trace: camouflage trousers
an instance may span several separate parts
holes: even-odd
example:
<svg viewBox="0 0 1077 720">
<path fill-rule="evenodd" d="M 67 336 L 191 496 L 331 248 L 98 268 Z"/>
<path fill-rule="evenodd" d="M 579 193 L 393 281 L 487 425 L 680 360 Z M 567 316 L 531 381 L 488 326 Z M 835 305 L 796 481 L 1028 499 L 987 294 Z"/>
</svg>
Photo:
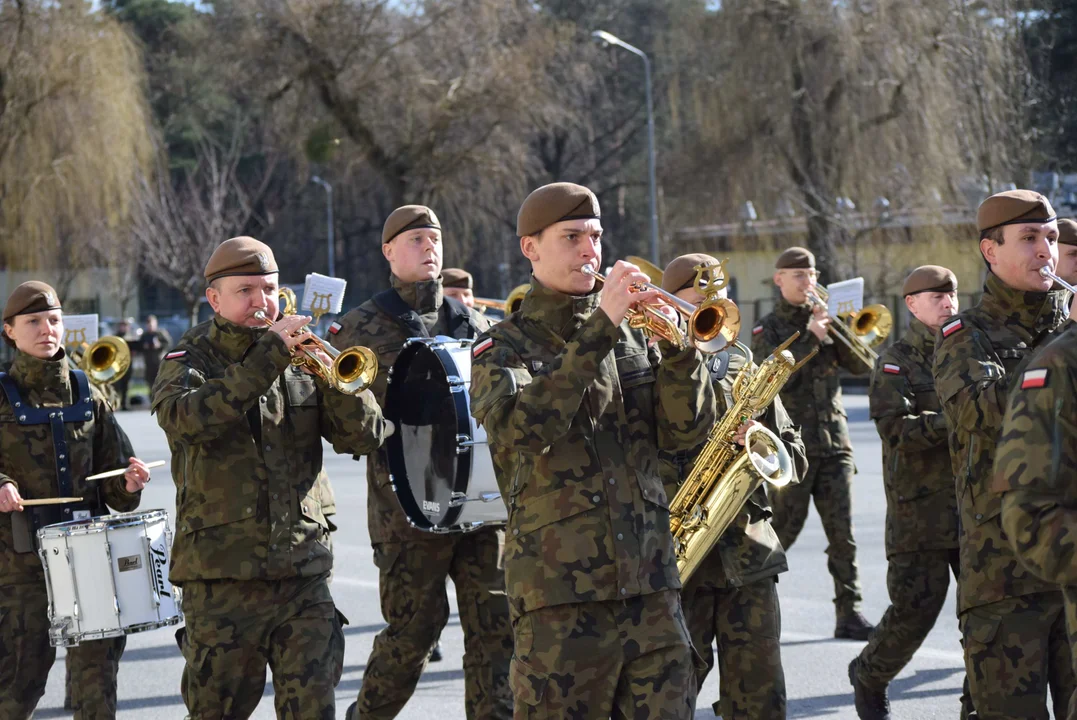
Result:
<svg viewBox="0 0 1077 720">
<path fill-rule="evenodd" d="M 342 674 L 344 649 L 343 616 L 336 611 L 325 575 L 273 581 L 265 580 L 184 582 L 182 603 L 186 626 L 175 634 L 186 663 L 181 680 L 181 693 L 192 720 L 248 719 L 263 697 L 267 666 L 271 669 L 277 717 L 307 720 L 333 720 L 335 716 L 335 688 Z"/>
<path fill-rule="evenodd" d="M 851 515 L 851 485 L 855 470 L 851 452 L 831 456 L 808 456 L 808 472 L 799 484 L 791 484 L 770 493 L 774 514 L 772 525 L 786 551 L 790 549 L 804 527 L 812 500 L 818 511 L 827 540 L 828 569 L 834 581 L 835 599 L 839 614 L 859 609 L 862 598 Z"/>
<path fill-rule="evenodd" d="M 413 694 L 433 648 L 450 617 L 446 581 L 450 577 L 455 587 L 464 639 L 465 710 L 467 719 L 512 717 L 512 697 L 508 682 L 509 663 L 512 655 L 512 636 L 501 559 L 502 536 L 498 530 L 490 528 L 462 534 L 438 535 L 404 543 L 379 543 L 374 545 L 374 561 L 380 572 L 380 593 L 382 616 L 389 625 L 377 634 L 364 674 L 357 702 L 358 718 L 385 720 L 396 717 Z"/>
<path fill-rule="evenodd" d="M 1067 631 L 1072 661 L 1075 675 L 1077 678 L 1077 587 L 1063 587 L 1064 601 L 1064 607 Z M 1067 720 L 1077 720 L 1077 690 L 1070 694 L 1067 716 Z"/>
<path fill-rule="evenodd" d="M 714 666 L 714 656 L 711 647 L 716 640 L 721 698 L 714 705 L 714 712 L 726 720 L 784 720 L 786 716 L 786 692 L 780 645 L 781 616 L 775 577 L 767 577 L 740 587 L 720 588 L 694 586 L 692 582 L 681 594 L 692 643 L 705 662 L 705 666 L 699 674 L 697 687 L 701 688 L 707 675 Z"/>
<path fill-rule="evenodd" d="M 697 666 L 701 661 L 691 646 L 678 591 L 670 590 L 620 601 L 578 603 L 545 607 L 524 614 L 515 620 L 515 654 L 512 661 L 511 678 L 516 720 L 609 720 L 688 720 L 693 717 L 697 690 Z"/>
<path fill-rule="evenodd" d="M 22 720 L 30 717 L 44 693 L 47 679 L 57 653 L 49 642 L 48 600 L 44 580 L 39 584 L 19 584 L 0 588 L 0 718 L 7 720 Z M 74 716 L 77 720 L 101 720 L 115 717 L 117 708 L 117 679 L 119 662 L 126 644 L 126 637 L 88 641 L 67 650 L 71 662 Z"/>
<path fill-rule="evenodd" d="M 1012 598 L 970 609 L 959 617 L 965 648 L 965 661 L 973 703 L 981 720 L 996 720 L 1015 718 L 1023 720 L 1044 720 L 1048 718 L 1047 693 L 1050 688 L 1055 719 L 1065 717 L 1068 703 L 1075 688 L 1074 671 L 1066 629 L 1062 596 L 1059 591 Z"/>
</svg>

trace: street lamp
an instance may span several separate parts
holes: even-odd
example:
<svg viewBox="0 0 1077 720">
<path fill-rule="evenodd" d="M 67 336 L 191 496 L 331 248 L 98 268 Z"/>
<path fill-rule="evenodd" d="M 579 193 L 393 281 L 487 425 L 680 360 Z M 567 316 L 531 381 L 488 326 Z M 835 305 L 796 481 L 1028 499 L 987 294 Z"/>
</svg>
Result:
<svg viewBox="0 0 1077 720">
<path fill-rule="evenodd" d="M 651 70 L 649 58 L 643 51 L 611 34 L 601 30 L 596 30 L 591 35 L 609 45 L 616 45 L 643 59 L 645 74 L 645 84 L 648 126 L 648 150 L 649 194 L 651 237 L 651 262 L 659 266 L 658 215 L 657 211 L 656 180 L 655 130 L 652 91 Z"/>
<path fill-rule="evenodd" d="M 317 176 L 312 176 L 311 181 L 318 184 L 324 188 L 327 194 L 327 226 L 328 260 L 328 275 L 335 278 L 335 253 L 334 236 L 333 213 L 333 189 L 330 183 Z"/>
</svg>

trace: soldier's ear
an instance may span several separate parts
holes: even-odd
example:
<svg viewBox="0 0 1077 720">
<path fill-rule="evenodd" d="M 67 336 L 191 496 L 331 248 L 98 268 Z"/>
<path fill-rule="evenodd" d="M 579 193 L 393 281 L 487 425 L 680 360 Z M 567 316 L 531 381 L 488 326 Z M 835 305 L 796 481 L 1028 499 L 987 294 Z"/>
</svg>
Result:
<svg viewBox="0 0 1077 720">
<path fill-rule="evenodd" d="M 981 253 L 988 265 L 993 267 L 997 262 L 997 257 L 998 243 L 992 239 L 986 237 L 981 239 L 979 245 Z"/>
<path fill-rule="evenodd" d="M 391 264 L 392 263 L 393 249 L 393 242 L 391 241 L 386 243 L 382 243 L 381 248 L 383 255 L 387 261 Z"/>
<path fill-rule="evenodd" d="M 219 313 L 220 303 L 220 293 L 218 289 L 215 285 L 215 283 L 211 283 L 206 289 L 205 294 L 207 301 L 215 313 Z"/>
<path fill-rule="evenodd" d="M 520 239 L 520 245 L 522 254 L 529 260 L 533 262 L 540 260 L 539 245 L 539 240 L 540 236 L 525 236 Z"/>
</svg>

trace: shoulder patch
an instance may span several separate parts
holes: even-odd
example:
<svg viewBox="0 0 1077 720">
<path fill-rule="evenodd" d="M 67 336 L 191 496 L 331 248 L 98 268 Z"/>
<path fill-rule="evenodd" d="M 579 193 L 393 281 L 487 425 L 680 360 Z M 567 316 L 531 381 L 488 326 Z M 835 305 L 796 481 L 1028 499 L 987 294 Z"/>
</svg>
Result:
<svg viewBox="0 0 1077 720">
<path fill-rule="evenodd" d="M 1021 389 L 1026 389 L 1041 388 L 1045 387 L 1048 375 L 1048 368 L 1041 368 L 1039 369 L 1027 370 L 1022 375 Z"/>
<path fill-rule="evenodd" d="M 492 338 L 486 338 L 486 339 L 474 345 L 472 352 L 474 358 L 476 358 L 493 346 L 494 342 Z"/>
<path fill-rule="evenodd" d="M 338 334 L 342 327 L 339 322 L 335 321 L 329 325 L 328 331 L 332 334 Z"/>
<path fill-rule="evenodd" d="M 752 333 L 753 335 L 757 335 L 763 332 L 764 329 L 762 324 L 759 324 L 752 329 Z"/>
<path fill-rule="evenodd" d="M 883 372 L 891 374 L 901 374 L 901 369 L 899 365 L 888 363 L 883 364 Z"/>
<path fill-rule="evenodd" d="M 184 350 L 182 351 L 174 351 L 167 353 L 164 357 L 165 360 L 173 360 L 183 358 L 188 352 Z"/>
<path fill-rule="evenodd" d="M 963 321 L 959 319 L 942 326 L 942 333 L 943 337 L 948 337 L 957 332 L 963 328 Z"/>
</svg>

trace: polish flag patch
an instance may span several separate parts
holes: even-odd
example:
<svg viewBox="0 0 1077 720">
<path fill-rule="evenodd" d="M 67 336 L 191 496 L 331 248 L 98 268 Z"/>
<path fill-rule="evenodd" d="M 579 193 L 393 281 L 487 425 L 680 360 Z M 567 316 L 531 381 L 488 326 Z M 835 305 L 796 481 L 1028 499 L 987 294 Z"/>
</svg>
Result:
<svg viewBox="0 0 1077 720">
<path fill-rule="evenodd" d="M 488 338 L 475 345 L 473 349 L 473 357 L 476 358 L 480 356 L 484 352 L 490 348 L 494 344 L 492 338 Z"/>
<path fill-rule="evenodd" d="M 948 337 L 963 328 L 963 320 L 958 319 L 942 327 L 942 333 L 943 337 Z"/>
<path fill-rule="evenodd" d="M 900 366 L 893 364 L 887 363 L 883 365 L 883 372 L 891 374 L 900 374 L 901 370 Z"/>
<path fill-rule="evenodd" d="M 342 325 L 338 322 L 334 322 L 329 325 L 328 331 L 332 334 L 336 334 L 340 332 Z"/>
<path fill-rule="evenodd" d="M 172 351 L 174 352 L 167 353 L 164 357 L 164 359 L 169 360 L 178 359 L 183 357 L 186 355 L 186 351 Z"/>
<path fill-rule="evenodd" d="M 1048 368 L 1029 370 L 1024 372 L 1022 376 L 1021 389 L 1041 388 L 1045 387 L 1048 375 Z"/>
<path fill-rule="evenodd" d="M 753 335 L 757 335 L 763 332 L 764 329 L 762 325 L 758 325 L 753 328 L 752 333 Z"/>
</svg>

